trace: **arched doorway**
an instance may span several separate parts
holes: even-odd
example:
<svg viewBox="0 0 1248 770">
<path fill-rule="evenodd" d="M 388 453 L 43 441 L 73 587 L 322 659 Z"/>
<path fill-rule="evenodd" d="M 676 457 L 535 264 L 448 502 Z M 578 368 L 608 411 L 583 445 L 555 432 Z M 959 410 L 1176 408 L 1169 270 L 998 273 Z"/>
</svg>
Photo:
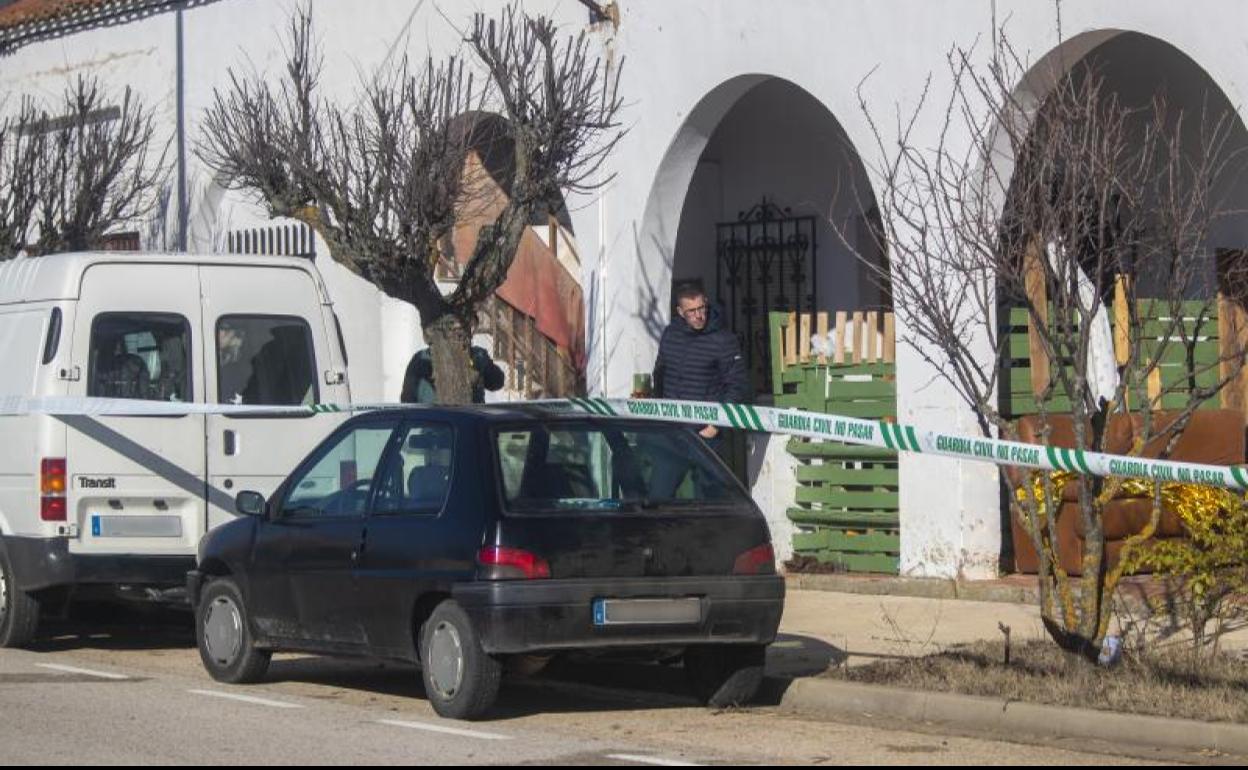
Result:
<svg viewBox="0 0 1248 770">
<path fill-rule="evenodd" d="M 656 336 L 673 318 L 671 298 L 680 286 L 693 283 L 703 289 L 723 326 L 737 335 L 757 403 L 889 420 L 896 416 L 896 380 L 886 330 L 892 330 L 886 256 L 875 198 L 863 163 L 840 123 L 820 100 L 788 79 L 749 74 L 722 83 L 697 103 L 669 148 L 652 189 L 639 245 L 665 261 L 657 276 L 640 275 L 652 290 L 647 323 Z M 898 572 L 900 544 L 897 455 L 830 443 L 789 441 L 781 437 L 735 434 L 721 452 L 748 485 L 768 518 L 778 557 L 801 556 L 799 562 L 859 571 Z"/>
<path fill-rule="evenodd" d="M 821 102 L 796 84 L 779 78 L 762 78 L 745 89 L 716 122 L 696 160 L 680 210 L 672 262 L 672 287 L 691 282 L 702 286 L 721 312 L 723 325 L 737 334 L 757 394 L 765 401 L 772 393 L 771 341 L 767 314 L 778 311 L 808 314 L 852 310 L 880 310 L 888 306 L 887 290 L 880 288 L 877 274 L 860 263 L 862 257 L 883 268 L 885 260 L 876 222 L 879 216 L 864 167 L 841 125 Z"/>
<path fill-rule="evenodd" d="M 1248 178 L 1244 177 L 1248 130 L 1213 76 L 1179 49 L 1157 38 L 1133 32 L 1099 31 L 1079 36 L 1051 53 L 1027 74 L 1018 90 L 1034 107 L 1023 146 L 1014 148 L 1009 190 L 1001 211 L 1006 252 L 1023 244 L 1022 269 L 1028 273 L 1025 303 L 1033 307 L 1057 307 L 1045 293 L 1045 268 L 1062 259 L 1090 296 L 1101 331 L 1089 336 L 1088 365 L 1095 403 L 1122 408 L 1114 394 L 1136 352 L 1147 365 L 1147 381 L 1128 387 L 1124 398 L 1133 411 L 1188 408 L 1225 375 L 1221 360 L 1230 345 L 1243 345 L 1224 332 L 1243 325 L 1245 293 L 1230 276 L 1248 269 Z M 1003 331 L 1011 337 L 1003 364 L 1001 410 L 1006 417 L 1073 411 L 1082 401 L 1053 396 L 1044 386 L 1080 357 L 1051 358 L 1038 347 L 1035 314 L 1019 313 L 1017 297 L 1001 297 Z M 1079 123 L 1083 135 L 1097 138 L 1087 146 L 1122 148 L 1120 155 L 1133 158 L 1123 179 L 1090 179 L 1088 172 L 1070 170 L 1087 162 L 1082 155 L 1066 158 L 1043 143 L 1075 98 L 1083 100 L 1089 109 L 1071 109 L 1068 122 Z M 1003 560 L 1027 572 L 1036 570 L 1036 555 L 1020 525 L 1003 512 Z M 1245 383 L 1242 377 L 1202 407 L 1246 408 Z M 1065 566 L 1072 575 L 1080 571 L 1075 554 L 1083 541 L 1059 525 L 1060 547 L 1072 561 Z M 1094 192 L 1083 207 L 1075 191 Z M 1183 230 L 1184 211 L 1194 224 Z M 1037 228 L 1037 211 L 1048 221 Z M 1091 121 L 1113 115 L 1100 127 Z M 1107 535 L 1107 551 L 1118 538 Z M 1038 190 L 1049 197 L 1036 203 Z M 1199 217 L 1216 212 L 1206 224 Z M 1061 196 L 1065 211 L 1053 204 Z"/>
</svg>

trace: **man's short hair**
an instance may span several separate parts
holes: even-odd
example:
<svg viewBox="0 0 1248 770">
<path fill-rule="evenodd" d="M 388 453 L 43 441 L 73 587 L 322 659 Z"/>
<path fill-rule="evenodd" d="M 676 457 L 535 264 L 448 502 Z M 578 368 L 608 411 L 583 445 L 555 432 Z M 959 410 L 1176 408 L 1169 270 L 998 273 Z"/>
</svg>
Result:
<svg viewBox="0 0 1248 770">
<path fill-rule="evenodd" d="M 681 285 L 677 290 L 675 299 L 678 304 L 681 300 L 688 300 L 707 296 L 699 283 L 690 282 Z"/>
</svg>

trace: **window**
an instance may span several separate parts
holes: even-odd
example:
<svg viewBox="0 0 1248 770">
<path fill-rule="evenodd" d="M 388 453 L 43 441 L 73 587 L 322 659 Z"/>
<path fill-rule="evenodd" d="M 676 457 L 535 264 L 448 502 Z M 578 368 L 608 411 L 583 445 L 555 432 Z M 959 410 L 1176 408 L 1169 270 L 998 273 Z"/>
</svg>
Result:
<svg viewBox="0 0 1248 770">
<path fill-rule="evenodd" d="M 507 509 L 512 512 L 566 510 L 607 512 L 640 510 L 655 506 L 739 505 L 747 500 L 733 478 L 699 439 L 682 426 L 621 427 L 598 423 L 560 423 L 549 427 L 536 425 L 496 431 L 499 468 Z"/>
<path fill-rule="evenodd" d="M 184 317 L 174 314 L 148 313 L 106 313 L 95 316 L 92 325 L 89 354 L 88 396 L 182 402 L 192 400 L 189 354 L 191 338 L 189 325 Z"/>
<path fill-rule="evenodd" d="M 293 406 L 315 404 L 318 398 L 315 358 L 310 328 L 302 318 L 279 316 L 234 316 L 221 316 L 216 326 L 218 381 L 218 403 Z"/>
<path fill-rule="evenodd" d="M 389 459 L 378 490 L 375 511 L 380 514 L 436 514 L 443 508 L 449 490 L 453 461 L 454 433 L 450 425 L 434 424 L 407 425 L 401 432 L 403 439 Z"/>
<path fill-rule="evenodd" d="M 360 427 L 347 432 L 325 449 L 311 466 L 302 471 L 293 482 L 283 506 L 282 515 L 303 518 L 350 517 L 363 515 L 367 505 L 370 488 L 388 441 L 393 433 L 393 424 Z"/>
</svg>

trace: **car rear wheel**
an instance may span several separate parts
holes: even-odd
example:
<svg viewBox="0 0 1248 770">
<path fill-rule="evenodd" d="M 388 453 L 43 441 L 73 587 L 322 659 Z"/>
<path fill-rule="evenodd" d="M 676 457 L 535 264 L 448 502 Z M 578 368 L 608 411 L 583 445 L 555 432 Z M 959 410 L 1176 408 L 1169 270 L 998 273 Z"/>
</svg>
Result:
<svg viewBox="0 0 1248 770">
<path fill-rule="evenodd" d="M 442 717 L 469 720 L 479 718 L 492 707 L 497 697 L 504 664 L 482 649 L 479 637 L 463 609 L 451 599 L 439 604 L 422 627 L 420 654 L 423 679 L 427 696 L 435 711 Z"/>
<path fill-rule="evenodd" d="M 197 640 L 202 662 L 213 679 L 222 682 L 239 684 L 256 682 L 263 678 L 271 658 L 271 652 L 255 648 L 245 605 L 241 593 L 234 581 L 228 578 L 217 578 L 205 587 L 198 607 L 196 624 Z"/>
<path fill-rule="evenodd" d="M 37 628 L 40 609 L 38 601 L 28 593 L 18 588 L 10 560 L 4 546 L 0 543 L 0 647 L 6 648 L 19 647 L 27 644 L 34 638 Z"/>
<path fill-rule="evenodd" d="M 764 670 L 766 645 L 743 644 L 739 645 L 699 645 L 688 648 L 684 655 L 684 665 L 688 682 L 694 694 L 708 706 L 720 708 L 745 704 L 754 698 L 761 686 Z"/>
</svg>

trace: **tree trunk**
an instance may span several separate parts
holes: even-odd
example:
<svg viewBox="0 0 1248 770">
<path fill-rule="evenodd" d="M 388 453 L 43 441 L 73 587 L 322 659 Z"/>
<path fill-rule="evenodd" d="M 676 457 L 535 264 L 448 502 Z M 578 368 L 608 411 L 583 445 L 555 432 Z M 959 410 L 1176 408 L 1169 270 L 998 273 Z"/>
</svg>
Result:
<svg viewBox="0 0 1248 770">
<path fill-rule="evenodd" d="M 471 328 L 463 319 L 452 313 L 444 313 L 429 323 L 423 324 L 423 330 L 430 348 L 437 403 L 443 405 L 460 405 L 472 403 L 473 390 L 479 376 L 472 364 L 470 352 Z"/>
</svg>

